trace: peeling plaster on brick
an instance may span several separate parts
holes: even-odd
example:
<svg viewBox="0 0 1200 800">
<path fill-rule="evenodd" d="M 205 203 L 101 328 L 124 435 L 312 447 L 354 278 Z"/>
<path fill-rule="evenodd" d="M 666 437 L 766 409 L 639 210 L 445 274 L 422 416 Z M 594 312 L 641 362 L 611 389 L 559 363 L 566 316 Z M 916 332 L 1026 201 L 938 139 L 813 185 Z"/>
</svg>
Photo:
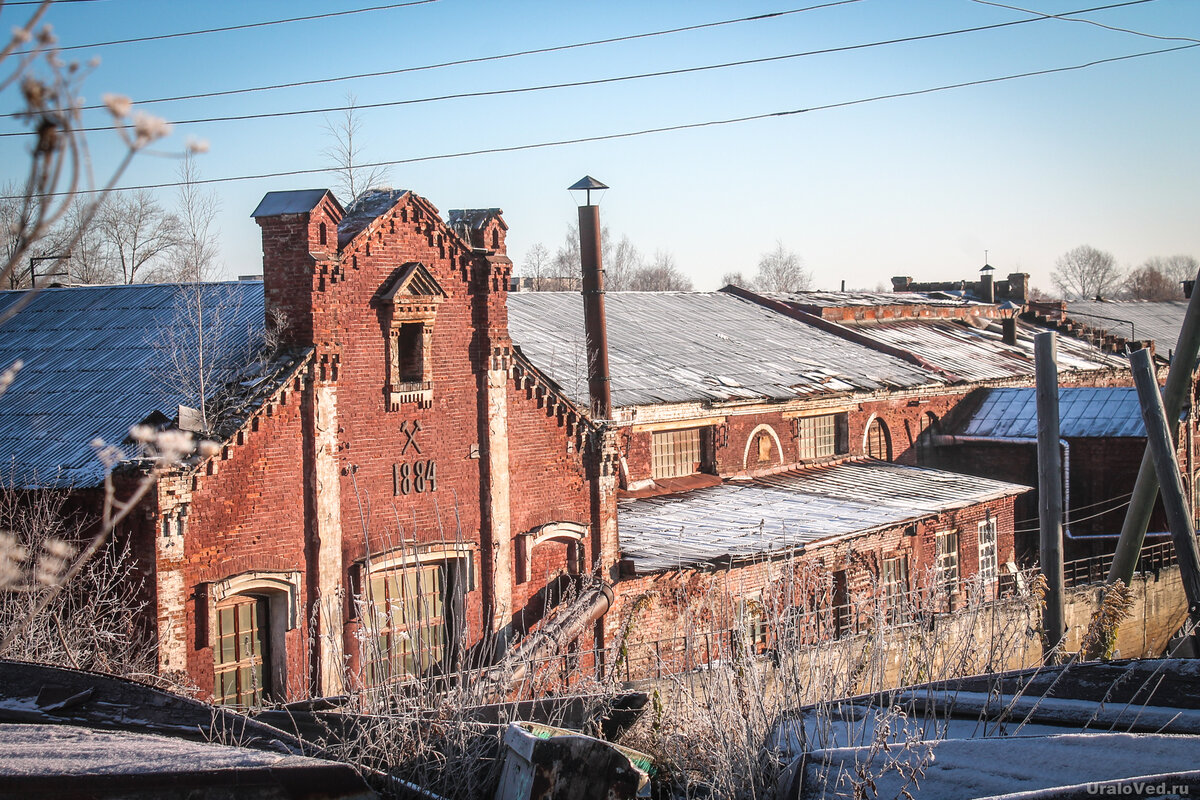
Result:
<svg viewBox="0 0 1200 800">
<path fill-rule="evenodd" d="M 319 610 L 318 617 L 319 683 L 322 694 L 328 697 L 342 693 L 343 652 L 342 643 L 342 601 L 344 594 L 343 538 L 341 512 L 340 477 L 338 459 L 338 393 L 336 383 L 317 382 L 312 393 L 314 408 L 315 451 L 313 458 L 313 482 L 315 486 L 315 527 L 313 531 L 317 552 L 317 586 Z"/>
<path fill-rule="evenodd" d="M 511 510 L 507 391 L 508 374 L 506 370 L 488 369 L 486 377 L 487 445 L 485 452 L 488 460 L 485 515 L 490 519 L 490 542 L 493 570 L 492 581 L 495 588 L 491 627 L 500 634 L 501 642 L 498 646 L 502 651 L 511 634 L 512 598 L 514 553 L 510 514 Z"/>
</svg>

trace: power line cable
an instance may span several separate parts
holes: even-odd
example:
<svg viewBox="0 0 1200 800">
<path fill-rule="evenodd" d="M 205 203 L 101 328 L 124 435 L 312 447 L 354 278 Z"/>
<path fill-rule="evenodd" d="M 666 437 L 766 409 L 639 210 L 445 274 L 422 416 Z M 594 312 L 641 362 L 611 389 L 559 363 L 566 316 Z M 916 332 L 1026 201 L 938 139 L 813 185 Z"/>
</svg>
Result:
<svg viewBox="0 0 1200 800">
<path fill-rule="evenodd" d="M 1069 525 L 1073 525 L 1101 517 L 1118 511 L 1129 506 L 1131 501 L 1125 501 L 1103 511 L 1081 517 L 1072 516 L 1064 521 Z M 1040 530 L 1040 526 L 1036 527 L 1022 528 L 1014 528 L 1014 533 L 1032 533 Z"/>
<path fill-rule="evenodd" d="M 1168 41 L 1184 41 L 1200 43 L 1200 39 L 1183 36 L 1171 36 L 1155 34 L 1106 24 L 1096 21 L 1068 16 L 1080 12 L 1066 12 L 1062 14 L 1051 14 L 1021 7 L 988 0 L 973 0 L 974 2 L 985 5 L 1007 9 L 1033 15 L 1043 19 L 1057 19 L 1063 21 L 1081 23 L 1090 25 L 1111 31 L 1125 33 L 1152 39 Z"/>
<path fill-rule="evenodd" d="M 809 107 L 715 120 L 681 124 L 601 135 L 422 156 L 355 165 L 362 168 L 394 166 L 474 156 L 518 152 L 577 144 L 616 140 L 670 132 L 744 123 L 866 104 L 880 101 L 925 95 L 939 92 L 1086 69 L 1096 66 L 1191 49 L 1200 44 L 1190 44 L 1094 60 L 1083 63 L 919 89 L 879 95 Z M 191 180 L 192 185 L 224 183 L 326 173 L 332 171 L 327 167 L 322 167 L 246 175 Z M 180 186 L 180 182 L 161 183 L 119 187 L 113 191 L 125 191 L 173 188 Z M 37 196 L 44 198 L 63 196 L 68 192 L 56 192 Z M 19 199 L 24 195 L 0 197 L 0 200 Z M 101 190 L 81 190 L 76 194 L 91 194 Z"/>
<path fill-rule="evenodd" d="M 602 39 L 443 62 L 397 69 L 244 88 L 164 97 L 139 101 L 140 104 L 163 103 L 220 97 L 380 77 L 472 64 L 482 63 L 539 54 L 543 54 L 693 31 L 740 23 L 773 19 L 799 13 L 861 2 L 863 0 L 837 0 L 816 5 L 738 18 Z M 83 110 L 94 110 L 106 108 L 103 104 L 83 106 Z"/>
<path fill-rule="evenodd" d="M 304 21 L 309 21 L 386 10 L 429 4 L 440 0 L 408 0 L 408 2 L 389 4 L 327 13 L 228 26 L 106 41 L 54 48 L 61 52 L 118 45 L 155 41 L 258 28 Z M 17 54 L 24 55 L 35 51 L 25 51 Z"/>
<path fill-rule="evenodd" d="M 1081 506 L 1072 506 L 1069 510 L 1073 513 L 1084 511 L 1098 506 L 1123 500 L 1132 496 L 1132 492 L 1106 498 L 1095 502 Z M 1035 516 L 1014 521 L 1014 526 L 1021 526 L 1031 522 L 1037 522 L 1039 517 Z"/>
<path fill-rule="evenodd" d="M 550 90 L 593 86 L 651 78 L 664 77 L 782 61 L 817 55 L 824 55 L 940 38 L 1003 28 L 1042 20 L 1038 18 L 1024 19 L 967 28 L 794 53 L 706 65 L 612 77 L 505 89 L 464 92 L 401 100 L 283 111 L 174 120 L 170 124 L 180 126 L 294 117 L 299 116 L 420 104 L 458 99 L 470 99 L 528 93 Z M 1127 0 L 1117 4 L 1086 9 L 1076 13 L 1151 2 L 1155 0 Z M 111 125 L 82 127 L 78 132 L 94 132 L 108 130 Z M 36 135 L 29 131 L 0 132 L 0 137 Z"/>
</svg>

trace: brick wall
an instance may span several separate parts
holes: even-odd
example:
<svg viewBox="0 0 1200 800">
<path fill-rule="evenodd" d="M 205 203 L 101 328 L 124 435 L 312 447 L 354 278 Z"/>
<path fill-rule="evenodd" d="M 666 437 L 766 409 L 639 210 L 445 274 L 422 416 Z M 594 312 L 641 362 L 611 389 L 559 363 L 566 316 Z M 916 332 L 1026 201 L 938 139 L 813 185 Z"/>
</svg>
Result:
<svg viewBox="0 0 1200 800">
<path fill-rule="evenodd" d="M 1000 567 L 1013 559 L 1013 499 L 1009 497 L 951 511 L 923 521 L 893 527 L 883 531 L 810 545 L 798 554 L 769 558 L 716 570 L 685 569 L 644 575 L 622 581 L 614 608 L 608 612 L 614 628 L 627 634 L 630 646 L 724 630 L 734 624 L 740 601 L 761 602 L 769 619 L 781 617 L 792 607 L 827 608 L 834 603 L 833 573 L 845 571 L 846 595 L 837 601 L 866 608 L 869 600 L 881 598 L 880 571 L 883 559 L 906 556 L 910 585 L 916 591 L 930 585 L 935 564 L 935 532 L 947 530 L 958 531 L 960 580 L 952 601 L 956 607 L 964 604 L 978 568 L 978 524 L 991 517 L 997 521 L 997 554 Z"/>
<path fill-rule="evenodd" d="M 182 543 L 160 546 L 158 586 L 187 593 L 186 604 L 163 603 L 158 629 L 186 642 L 188 673 L 203 690 L 213 686 L 213 654 L 207 635 L 207 586 L 247 572 L 301 573 L 301 624 L 285 636 L 289 698 L 323 688 L 308 685 L 313 669 L 304 623 L 317 603 L 316 557 L 322 529 L 314 519 L 321 475 L 313 459 L 333 459 L 339 504 L 333 524 L 340 527 L 340 586 L 352 592 L 351 576 L 365 558 L 450 543 L 470 553 L 472 581 L 464 606 L 469 641 L 477 640 L 491 625 L 490 610 L 498 595 L 490 576 L 527 573 L 528 579 L 511 586 L 512 608 L 524 625 L 535 623 L 549 595 L 546 586 L 579 565 L 570 539 L 544 541 L 533 549 L 525 572 L 514 539 L 547 523 L 568 522 L 588 530 L 594 520 L 590 463 L 596 456 L 574 418 L 510 378 L 505 297 L 511 265 L 503 255 L 504 226 L 495 219 L 474 236 L 500 244 L 498 252 L 476 252 L 441 222 L 437 209 L 416 195 L 407 195 L 337 251 L 337 225 L 342 210 L 327 196 L 311 213 L 262 218 L 265 292 L 269 321 L 276 310 L 286 314 L 285 344 L 314 347 L 310 371 L 260 411 L 222 452 L 193 477 L 163 483 L 158 514 L 168 516 L 187 505 L 187 528 Z M 408 262 L 421 262 L 446 294 L 437 307 L 431 345 L 432 396 L 429 402 L 393 402 L 389 394 L 390 309 L 377 295 Z M 496 437 L 497 418 L 487 407 L 489 373 L 502 378 L 506 436 Z M 354 664 L 357 624 L 352 603 L 344 599 L 343 645 Z M 489 478 L 486 468 L 495 446 L 507 447 L 508 469 Z M 600 548 L 590 532 L 582 541 L 583 565 L 590 565 Z M 336 407 L 319 412 L 313 393 L 319 383 Z M 493 553 L 500 553 L 509 569 L 497 571 Z M 493 508 L 493 498 L 508 496 L 508 508 Z M 491 531 L 505 531 L 506 543 L 489 540 Z M 507 482 L 507 492 L 496 493 L 496 480 Z M 337 430 L 319 431 L 328 418 Z"/>
</svg>

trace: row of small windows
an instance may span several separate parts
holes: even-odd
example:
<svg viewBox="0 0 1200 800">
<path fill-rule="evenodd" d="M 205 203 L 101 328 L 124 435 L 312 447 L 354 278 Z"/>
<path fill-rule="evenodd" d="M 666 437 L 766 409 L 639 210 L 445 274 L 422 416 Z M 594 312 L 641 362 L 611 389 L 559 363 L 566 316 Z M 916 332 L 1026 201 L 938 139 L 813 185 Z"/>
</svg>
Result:
<svg viewBox="0 0 1200 800">
<path fill-rule="evenodd" d="M 656 479 L 677 477 L 714 470 L 713 445 L 713 428 L 709 426 L 656 432 L 652 433 L 651 450 L 652 477 Z M 794 431 L 800 460 L 814 460 L 849 453 L 847 415 L 843 413 L 796 418 Z M 866 455 L 881 460 L 892 460 L 891 436 L 882 420 L 874 418 L 869 426 L 866 437 Z M 756 436 L 756 455 L 758 463 L 771 463 L 775 458 L 773 436 L 763 431 Z"/>
</svg>

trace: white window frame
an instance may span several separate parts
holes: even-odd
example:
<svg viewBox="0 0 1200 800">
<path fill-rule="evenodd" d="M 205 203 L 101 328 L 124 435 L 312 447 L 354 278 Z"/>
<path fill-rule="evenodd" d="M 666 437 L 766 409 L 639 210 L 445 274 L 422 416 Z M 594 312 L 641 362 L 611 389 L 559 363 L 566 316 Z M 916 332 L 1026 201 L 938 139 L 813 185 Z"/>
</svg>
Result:
<svg viewBox="0 0 1200 800">
<path fill-rule="evenodd" d="M 808 460 L 839 455 L 839 414 L 827 414 L 796 418 L 799 460 Z"/>
<path fill-rule="evenodd" d="M 978 544 L 979 562 L 978 573 L 981 581 L 985 584 L 991 584 L 996 582 L 998 578 L 998 530 L 997 521 L 994 517 L 978 523 Z"/>
<path fill-rule="evenodd" d="M 935 533 L 935 579 L 937 588 L 952 593 L 957 591 L 960 578 L 959 539 L 959 533 L 957 529 L 948 529 Z"/>
<path fill-rule="evenodd" d="M 704 446 L 704 427 L 693 427 L 651 432 L 651 476 L 655 479 L 680 477 L 700 473 L 703 468 Z"/>
<path fill-rule="evenodd" d="M 883 559 L 881 570 L 881 580 L 889 623 L 901 621 L 905 614 L 909 590 L 908 557 L 903 552 Z"/>
</svg>

